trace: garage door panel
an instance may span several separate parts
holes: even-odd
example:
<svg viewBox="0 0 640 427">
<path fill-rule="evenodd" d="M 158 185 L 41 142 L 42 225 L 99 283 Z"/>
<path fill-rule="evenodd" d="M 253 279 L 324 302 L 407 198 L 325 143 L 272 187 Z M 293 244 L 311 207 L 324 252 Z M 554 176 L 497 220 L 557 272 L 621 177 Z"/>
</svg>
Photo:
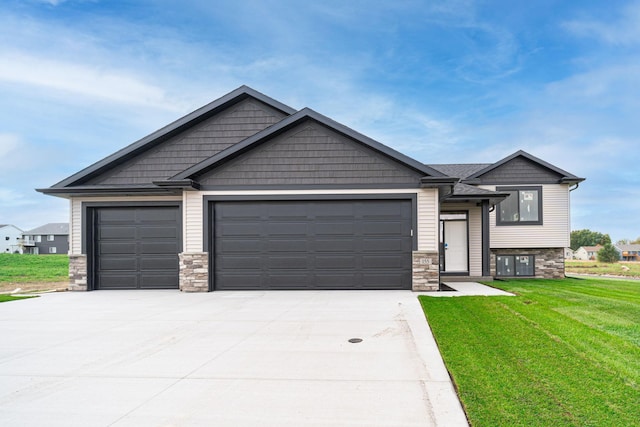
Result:
<svg viewBox="0 0 640 427">
<path fill-rule="evenodd" d="M 139 210 L 136 211 L 136 218 L 138 223 L 143 224 L 159 222 L 174 223 L 177 221 L 178 210 L 174 208 L 151 208 L 153 209 Z"/>
<path fill-rule="evenodd" d="M 101 241 L 111 239 L 121 240 L 124 239 L 131 239 L 135 236 L 136 228 L 129 226 L 123 226 L 112 225 L 107 227 L 102 227 L 99 231 L 97 236 Z"/>
<path fill-rule="evenodd" d="M 261 270 L 263 258 L 259 255 L 249 254 L 244 255 L 230 255 L 220 259 L 216 261 L 216 267 L 223 269 L 234 270 Z"/>
<path fill-rule="evenodd" d="M 399 238 L 366 238 L 362 240 L 363 242 L 364 248 L 366 248 L 366 252 L 387 252 L 391 251 L 406 252 L 407 249 L 404 240 Z"/>
<path fill-rule="evenodd" d="M 225 239 L 219 239 L 218 243 L 222 251 L 227 253 L 240 252 L 254 251 L 259 249 L 262 245 L 262 241 L 255 239 L 237 239 L 239 238 L 232 239 L 229 238 Z"/>
<path fill-rule="evenodd" d="M 153 270 L 154 272 L 163 273 L 172 272 L 179 268 L 179 263 L 176 257 L 170 256 L 165 256 L 163 257 L 141 257 L 140 262 L 141 269 L 145 271 Z"/>
<path fill-rule="evenodd" d="M 98 215 L 102 224 L 132 223 L 135 223 L 136 217 L 135 211 L 128 209 L 108 208 L 110 209 L 100 210 Z"/>
<path fill-rule="evenodd" d="M 315 267 L 322 269 L 353 269 L 357 268 L 357 257 L 354 255 L 336 255 L 332 256 L 320 255 L 315 255 Z"/>
<path fill-rule="evenodd" d="M 339 221 L 333 222 L 317 222 L 315 225 L 315 231 L 317 236 L 338 235 L 346 235 L 353 236 L 355 231 L 356 224 L 352 221 L 346 222 Z"/>
<path fill-rule="evenodd" d="M 275 201 L 215 202 L 213 207 L 212 244 L 214 254 L 214 289 L 411 289 L 412 213 L 411 200 L 367 200 L 361 201 L 339 200 L 317 201 Z M 384 280 L 372 280 L 379 275 L 384 275 Z M 365 274 L 370 269 L 375 273 Z"/>
<path fill-rule="evenodd" d="M 178 253 L 178 242 L 166 242 L 148 241 L 142 240 L 140 244 L 140 249 L 142 254 L 169 254 L 173 255 Z"/>
<path fill-rule="evenodd" d="M 356 289 L 361 288 L 362 284 L 359 280 L 359 275 L 355 273 L 343 272 L 338 273 L 332 272 L 318 274 L 316 280 L 316 287 L 320 289 Z"/>
<path fill-rule="evenodd" d="M 309 210 L 307 206 L 296 203 L 281 202 L 283 203 L 273 204 L 269 203 L 265 205 L 266 209 L 263 211 L 267 217 L 271 218 L 272 221 L 290 221 L 303 220 L 307 218 Z"/>
<path fill-rule="evenodd" d="M 366 269 L 385 269 L 389 268 L 394 269 L 401 269 L 406 266 L 406 262 L 403 256 L 397 255 L 389 254 L 384 256 L 375 256 L 367 255 L 363 256 L 362 261 L 362 266 Z"/>
<path fill-rule="evenodd" d="M 364 235 L 375 236 L 391 235 L 394 236 L 402 235 L 404 223 L 397 221 L 389 221 L 385 222 L 381 221 L 374 222 L 361 222 L 362 232 Z"/>
<path fill-rule="evenodd" d="M 111 271 L 132 270 L 136 270 L 138 262 L 135 258 L 127 257 L 129 258 L 115 257 L 104 257 L 98 260 L 99 269 L 104 272 Z"/>
<path fill-rule="evenodd" d="M 155 225 L 153 226 L 142 226 L 138 228 L 138 237 L 144 239 L 178 239 L 178 232 L 177 228 L 173 227 L 161 226 Z"/>
<path fill-rule="evenodd" d="M 277 239 L 269 240 L 266 245 L 268 251 L 273 253 L 282 252 L 307 252 L 309 248 L 309 243 L 307 239 L 293 239 L 279 240 Z"/>
<path fill-rule="evenodd" d="M 100 289 L 138 289 L 138 276 L 135 274 L 124 274 L 106 273 L 101 276 L 100 281 Z"/>
<path fill-rule="evenodd" d="M 98 247 L 99 255 L 110 255 L 114 254 L 118 255 L 123 254 L 127 254 L 127 255 L 136 253 L 136 244 L 134 241 L 130 241 L 118 243 L 111 241 L 113 242 L 100 242 Z"/>
<path fill-rule="evenodd" d="M 269 269 L 276 269 L 299 270 L 307 270 L 310 266 L 308 257 L 304 255 L 298 255 L 293 254 L 285 257 L 277 255 L 273 255 L 268 257 L 268 262 L 266 266 Z"/>
<path fill-rule="evenodd" d="M 337 237 L 331 240 L 324 238 L 319 238 L 315 240 L 314 246 L 316 253 L 330 252 L 341 251 L 345 251 L 352 252 L 357 250 L 361 245 L 352 238 Z"/>
<path fill-rule="evenodd" d="M 259 236 L 261 233 L 262 227 L 261 223 L 246 222 L 248 223 L 237 223 L 231 222 L 229 223 L 225 223 L 220 229 L 218 235 L 222 237 L 239 236 Z"/>
<path fill-rule="evenodd" d="M 277 222 L 267 223 L 264 231 L 270 236 L 307 236 L 309 232 L 309 223 L 291 222 L 285 222 L 281 223 Z"/>
</svg>

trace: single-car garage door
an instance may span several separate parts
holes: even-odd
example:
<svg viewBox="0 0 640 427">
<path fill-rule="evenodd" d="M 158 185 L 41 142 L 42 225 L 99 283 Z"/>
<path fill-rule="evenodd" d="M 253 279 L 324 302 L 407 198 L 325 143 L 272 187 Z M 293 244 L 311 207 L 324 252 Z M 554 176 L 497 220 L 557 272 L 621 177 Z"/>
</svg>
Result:
<svg viewBox="0 0 640 427">
<path fill-rule="evenodd" d="M 178 207 L 157 207 L 111 207 L 94 209 L 94 273 L 96 289 L 178 289 L 178 259 L 180 236 L 180 213 Z"/>
<path fill-rule="evenodd" d="M 411 289 L 412 213 L 412 200 L 323 200 L 319 201 L 302 201 L 218 202 L 214 204 L 213 244 L 215 253 L 212 267 L 215 272 L 214 285 L 215 290 L 308 289 Z"/>
</svg>

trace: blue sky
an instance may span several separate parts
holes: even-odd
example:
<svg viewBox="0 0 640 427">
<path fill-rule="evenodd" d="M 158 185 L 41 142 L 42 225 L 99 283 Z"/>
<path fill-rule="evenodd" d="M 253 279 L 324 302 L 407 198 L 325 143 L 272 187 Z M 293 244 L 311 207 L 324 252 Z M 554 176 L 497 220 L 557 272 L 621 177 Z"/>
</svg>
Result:
<svg viewBox="0 0 640 427">
<path fill-rule="evenodd" d="M 587 180 L 572 195 L 572 229 L 587 228 L 609 234 L 615 239 L 640 237 L 640 1 L 539 0 L 481 1 L 358 1 L 183 0 L 2 0 L 0 12 L 0 222 L 28 229 L 49 222 L 68 222 L 68 201 L 35 193 L 34 188 L 47 187 L 195 109 L 245 84 L 295 108 L 309 107 L 425 163 L 491 163 L 522 149 Z"/>
</svg>

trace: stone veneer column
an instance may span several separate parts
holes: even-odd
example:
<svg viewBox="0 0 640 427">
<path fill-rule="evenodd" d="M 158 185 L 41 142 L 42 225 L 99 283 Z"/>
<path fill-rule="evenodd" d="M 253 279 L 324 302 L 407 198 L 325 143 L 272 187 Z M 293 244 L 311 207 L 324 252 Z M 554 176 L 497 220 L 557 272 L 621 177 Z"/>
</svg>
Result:
<svg viewBox="0 0 640 427">
<path fill-rule="evenodd" d="M 209 257 L 207 252 L 197 252 L 193 253 L 179 253 L 179 287 L 181 291 L 188 292 L 209 292 Z"/>
<path fill-rule="evenodd" d="M 69 255 L 69 291 L 87 291 L 87 258 L 85 254 L 80 254 L 78 255 Z"/>
<path fill-rule="evenodd" d="M 412 254 L 412 291 L 435 291 L 439 289 L 439 256 L 437 252 L 427 251 L 414 251 Z"/>
</svg>

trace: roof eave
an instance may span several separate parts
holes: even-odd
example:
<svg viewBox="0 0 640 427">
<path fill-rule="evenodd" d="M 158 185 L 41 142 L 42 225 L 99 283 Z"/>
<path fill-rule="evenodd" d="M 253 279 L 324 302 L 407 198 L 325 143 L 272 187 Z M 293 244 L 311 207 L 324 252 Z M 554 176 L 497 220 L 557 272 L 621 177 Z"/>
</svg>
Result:
<svg viewBox="0 0 640 427">
<path fill-rule="evenodd" d="M 184 189 L 176 187 L 164 188 L 158 186 L 148 187 L 150 186 L 130 187 L 104 187 L 87 186 L 83 187 L 74 187 L 52 188 L 36 189 L 36 191 L 44 194 L 58 197 L 67 198 L 74 196 L 103 196 L 108 195 L 119 196 L 142 195 L 181 195 Z"/>
</svg>

